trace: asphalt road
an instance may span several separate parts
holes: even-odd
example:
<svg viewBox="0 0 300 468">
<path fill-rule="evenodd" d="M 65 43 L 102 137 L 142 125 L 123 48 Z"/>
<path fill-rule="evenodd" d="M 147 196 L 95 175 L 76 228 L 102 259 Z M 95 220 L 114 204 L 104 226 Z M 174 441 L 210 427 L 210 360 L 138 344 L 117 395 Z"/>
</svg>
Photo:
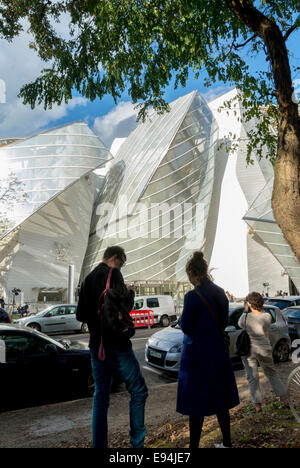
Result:
<svg viewBox="0 0 300 468">
<path fill-rule="evenodd" d="M 172 373 L 167 373 L 154 368 L 149 367 L 145 361 L 145 346 L 149 337 L 163 328 L 160 327 L 159 328 L 143 329 L 137 329 L 135 335 L 131 340 L 135 354 L 140 365 L 141 370 L 148 387 L 154 387 L 175 382 L 177 381 L 177 374 L 173 375 Z M 66 335 L 57 335 L 52 337 L 59 340 L 66 339 L 72 342 L 72 344 L 77 344 L 87 349 L 88 348 L 89 336 L 88 334 L 70 334 Z M 120 391 L 124 391 L 125 387 L 120 386 Z"/>
</svg>

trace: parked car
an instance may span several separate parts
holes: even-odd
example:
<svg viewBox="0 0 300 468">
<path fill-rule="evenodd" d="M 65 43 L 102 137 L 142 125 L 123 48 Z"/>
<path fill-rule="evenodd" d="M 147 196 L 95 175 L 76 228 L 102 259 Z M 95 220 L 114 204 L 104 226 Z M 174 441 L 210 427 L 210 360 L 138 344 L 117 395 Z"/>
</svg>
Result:
<svg viewBox="0 0 300 468">
<path fill-rule="evenodd" d="M 134 306 L 133 310 L 136 311 L 149 310 L 153 310 L 154 314 L 154 323 L 162 325 L 164 327 L 169 327 L 170 323 L 177 320 L 176 307 L 172 296 L 168 295 L 160 295 L 156 296 L 139 296 L 135 298 Z"/>
<path fill-rule="evenodd" d="M 55 332 L 59 332 L 63 333 L 73 331 L 87 333 L 88 329 L 87 325 L 76 320 L 76 304 L 61 304 L 59 305 L 51 306 L 35 315 L 16 320 L 14 324 L 20 325 L 32 328 L 38 331 L 48 334 Z"/>
<path fill-rule="evenodd" d="M 88 350 L 80 349 L 74 349 L 70 346 L 29 328 L 20 327 L 12 324 L 0 324 L 0 377 L 1 387 L 0 410 L 4 410 L 62 400 L 76 398 L 80 396 L 92 396 L 94 384 L 92 376 L 90 354 Z"/>
<path fill-rule="evenodd" d="M 266 304 L 272 305 L 277 307 L 282 310 L 283 310 L 288 307 L 295 306 L 300 306 L 300 296 L 276 296 L 278 297 L 269 298 L 266 302 Z"/>
<path fill-rule="evenodd" d="M 300 338 L 300 306 L 294 306 L 286 308 L 282 312 L 282 313 L 287 321 L 288 325 L 289 333 L 291 340 L 293 341 Z"/>
<path fill-rule="evenodd" d="M 146 344 L 145 357 L 146 362 L 151 366 L 161 369 L 174 372 L 178 372 L 180 363 L 180 355 L 182 347 L 183 338 L 183 334 L 178 321 L 171 326 L 152 335 Z M 288 327 L 281 313 L 280 309 L 274 306 L 264 305 L 263 312 L 271 314 L 272 322 L 270 329 L 270 340 L 272 345 L 274 362 L 283 362 L 288 360 L 291 347 L 291 342 L 288 331 Z M 244 306 L 240 304 L 229 304 L 229 323 L 226 329 L 230 336 L 230 355 L 232 360 L 240 360 L 235 353 L 235 346 L 237 338 L 241 331 L 237 324 L 244 311 Z"/>
</svg>

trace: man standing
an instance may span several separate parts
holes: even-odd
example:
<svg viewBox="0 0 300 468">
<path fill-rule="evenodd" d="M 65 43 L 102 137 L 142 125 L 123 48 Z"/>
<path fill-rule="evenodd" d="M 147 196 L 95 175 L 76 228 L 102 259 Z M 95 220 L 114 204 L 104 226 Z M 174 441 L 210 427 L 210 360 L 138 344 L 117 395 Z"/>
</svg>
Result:
<svg viewBox="0 0 300 468">
<path fill-rule="evenodd" d="M 1 307 L 0 308 L 0 323 L 11 323 L 11 320 L 9 316 L 5 310 Z"/>
<path fill-rule="evenodd" d="M 3 296 L 1 296 L 0 299 L 0 307 L 3 309 L 5 309 L 5 301 Z"/>
<path fill-rule="evenodd" d="M 93 448 L 108 448 L 108 431 L 107 416 L 109 404 L 109 398 L 112 376 L 117 373 L 125 383 L 127 389 L 131 395 L 130 408 L 130 443 L 135 448 L 143 448 L 146 431 L 144 422 L 145 402 L 148 395 L 148 391 L 137 360 L 133 352 L 131 343 L 129 339 L 119 343 L 105 344 L 105 359 L 100 361 L 98 356 L 101 339 L 101 322 L 98 312 L 98 303 L 100 295 L 105 289 L 110 269 L 112 269 L 110 288 L 117 292 L 118 297 L 122 297 L 122 307 L 126 306 L 127 312 L 132 310 L 134 302 L 134 293 L 126 287 L 120 270 L 126 261 L 125 251 L 120 246 L 107 247 L 104 253 L 103 260 L 85 279 L 81 287 L 76 316 L 78 320 L 88 324 L 90 339 L 89 345 L 90 349 L 93 375 L 95 384 L 95 390 L 93 404 L 92 431 L 93 437 Z"/>
</svg>

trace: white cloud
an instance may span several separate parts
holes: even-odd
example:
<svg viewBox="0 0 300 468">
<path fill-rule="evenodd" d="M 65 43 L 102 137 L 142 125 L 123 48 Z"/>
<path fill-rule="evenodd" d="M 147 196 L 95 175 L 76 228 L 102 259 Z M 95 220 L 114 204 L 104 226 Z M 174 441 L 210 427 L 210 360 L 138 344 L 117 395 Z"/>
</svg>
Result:
<svg viewBox="0 0 300 468">
<path fill-rule="evenodd" d="M 208 103 L 213 101 L 219 97 L 227 93 L 231 90 L 235 88 L 232 87 L 223 85 L 222 86 L 218 86 L 213 88 L 211 88 L 206 92 L 202 92 L 201 94 Z"/>
<path fill-rule="evenodd" d="M 112 142 L 116 138 L 122 138 L 126 137 L 136 128 L 138 124 L 136 121 L 138 110 L 134 109 L 134 105 L 130 102 L 120 102 L 116 107 L 107 114 L 103 116 L 96 118 L 94 124 L 93 129 L 98 136 L 100 137 L 107 147 L 110 147 Z"/>
<path fill-rule="evenodd" d="M 52 109 L 45 111 L 43 106 L 38 106 L 33 110 L 28 106 L 24 106 L 21 101 L 17 100 L 11 104 L 5 104 L 0 109 L 0 137 L 27 136 L 33 134 L 50 123 L 62 118 L 68 114 L 68 111 L 73 109 L 77 106 L 82 106 L 87 104 L 88 100 L 78 97 L 76 97 L 71 100 L 69 104 L 54 105 Z"/>
<path fill-rule="evenodd" d="M 52 109 L 45 111 L 42 105 L 32 110 L 29 105 L 24 106 L 22 102 L 17 96 L 22 86 L 26 83 L 34 81 L 40 74 L 41 70 L 47 66 L 38 56 L 34 50 L 29 48 L 29 43 L 33 39 L 26 31 L 27 27 L 24 27 L 24 31 L 10 43 L 4 40 L 0 40 L 0 79 L 4 81 L 6 90 L 6 103 L 0 103 L 0 137 L 19 136 L 25 136 L 33 134 L 50 123 L 65 116 L 77 106 L 87 106 L 88 100 L 81 97 L 75 97 L 67 104 L 64 103 L 60 106 L 54 105 Z"/>
</svg>

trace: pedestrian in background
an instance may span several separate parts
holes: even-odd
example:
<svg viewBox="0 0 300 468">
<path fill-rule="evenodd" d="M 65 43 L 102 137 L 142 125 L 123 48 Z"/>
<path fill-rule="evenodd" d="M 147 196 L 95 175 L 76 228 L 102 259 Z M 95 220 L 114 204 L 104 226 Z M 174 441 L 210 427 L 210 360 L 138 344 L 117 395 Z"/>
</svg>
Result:
<svg viewBox="0 0 300 468">
<path fill-rule="evenodd" d="M 238 323 L 239 327 L 246 330 L 250 338 L 251 346 L 250 356 L 242 358 L 243 363 L 249 385 L 251 397 L 257 413 L 262 411 L 262 393 L 260 388 L 259 379 L 258 366 L 260 365 L 265 375 L 268 379 L 277 397 L 279 397 L 284 405 L 288 404 L 285 387 L 276 371 L 273 360 L 272 349 L 269 336 L 269 330 L 272 320 L 271 314 L 262 312 L 264 301 L 263 297 L 257 292 L 252 292 L 247 296 L 245 304 L 245 312 L 241 317 Z"/>
<path fill-rule="evenodd" d="M 0 307 L 3 309 L 5 309 L 5 301 L 3 296 L 1 296 L 0 299 Z"/>
<path fill-rule="evenodd" d="M 228 324 L 229 304 L 224 290 L 213 283 L 208 273 L 208 266 L 201 251 L 195 252 L 187 263 L 186 270 L 190 282 L 196 287 L 184 296 L 184 306 L 180 322 L 184 337 L 178 381 L 177 404 L 177 412 L 189 416 L 190 442 L 190 449 L 198 448 L 205 416 L 216 414 L 223 436 L 223 443 L 215 446 L 219 448 L 232 447 L 229 409 L 239 405 L 238 392 L 229 353 L 228 346 L 224 339 L 223 331 Z"/>
<path fill-rule="evenodd" d="M 93 404 L 92 427 L 93 448 L 108 448 L 108 429 L 107 416 L 109 404 L 109 399 L 112 377 L 117 374 L 126 385 L 127 389 L 131 396 L 130 405 L 130 440 L 133 448 L 143 448 L 146 431 L 144 421 L 145 403 L 148 393 L 145 382 L 140 370 L 139 364 L 133 352 L 131 342 L 129 338 L 120 339 L 118 343 L 105 344 L 105 357 L 99 355 L 99 351 L 102 334 L 102 326 L 101 319 L 98 313 L 98 304 L 101 293 L 105 290 L 110 271 L 112 268 L 110 288 L 117 293 L 117 297 L 122 299 L 122 309 L 128 313 L 132 310 L 134 302 L 134 292 L 126 287 L 120 270 L 126 261 L 126 256 L 124 251 L 120 246 L 108 247 L 104 253 L 103 260 L 85 279 L 81 287 L 76 316 L 78 320 L 88 324 L 90 339 L 89 343 L 95 388 Z"/>
<path fill-rule="evenodd" d="M 9 316 L 5 310 L 1 307 L 0 308 L 0 323 L 11 323 L 11 320 Z"/>
</svg>

